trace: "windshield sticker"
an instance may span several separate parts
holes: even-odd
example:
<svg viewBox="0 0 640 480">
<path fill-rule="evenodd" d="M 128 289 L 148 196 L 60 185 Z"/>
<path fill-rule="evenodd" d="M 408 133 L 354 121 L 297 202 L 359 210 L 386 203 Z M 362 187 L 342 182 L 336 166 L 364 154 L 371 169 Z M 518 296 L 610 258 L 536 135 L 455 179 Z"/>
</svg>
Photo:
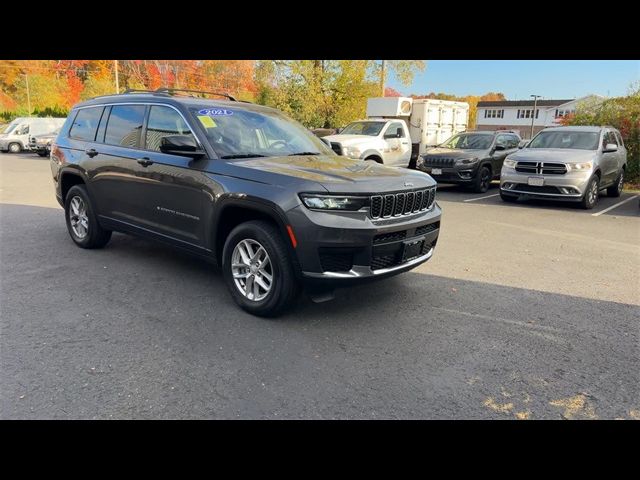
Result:
<svg viewBox="0 0 640 480">
<path fill-rule="evenodd" d="M 197 112 L 201 115 L 214 116 L 228 116 L 233 115 L 233 111 L 231 110 L 220 108 L 212 108 L 208 109 L 203 109 Z"/>
<path fill-rule="evenodd" d="M 203 126 L 206 128 L 216 128 L 217 126 L 214 120 L 210 116 L 204 115 L 198 115 L 198 118 Z"/>
</svg>

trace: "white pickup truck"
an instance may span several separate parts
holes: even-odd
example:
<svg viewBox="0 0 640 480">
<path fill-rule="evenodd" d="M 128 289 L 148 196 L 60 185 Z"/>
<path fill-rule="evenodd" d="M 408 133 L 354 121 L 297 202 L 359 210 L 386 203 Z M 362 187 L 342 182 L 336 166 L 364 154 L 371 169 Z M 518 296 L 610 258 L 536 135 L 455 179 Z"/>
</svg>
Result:
<svg viewBox="0 0 640 480">
<path fill-rule="evenodd" d="M 368 98 L 367 109 L 367 119 L 353 122 L 348 125 L 338 134 L 323 137 L 337 154 L 356 159 L 369 160 L 395 167 L 407 167 L 412 159 L 425 152 L 428 147 L 442 143 L 453 135 L 466 130 L 469 107 L 468 103 L 428 99 L 416 99 L 401 97 Z"/>
</svg>

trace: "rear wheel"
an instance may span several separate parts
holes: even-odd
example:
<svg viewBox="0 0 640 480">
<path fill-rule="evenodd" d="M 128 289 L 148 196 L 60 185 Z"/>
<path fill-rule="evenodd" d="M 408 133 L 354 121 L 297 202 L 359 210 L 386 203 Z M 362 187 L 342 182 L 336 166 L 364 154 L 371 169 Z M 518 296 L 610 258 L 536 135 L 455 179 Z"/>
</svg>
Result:
<svg viewBox="0 0 640 480">
<path fill-rule="evenodd" d="M 613 197 L 619 197 L 622 193 L 624 181 L 624 169 L 622 169 L 617 179 L 615 184 L 607 188 L 607 195 Z"/>
<path fill-rule="evenodd" d="M 223 275 L 229 291 L 238 305 L 249 313 L 260 316 L 277 316 L 292 305 L 299 292 L 299 283 L 296 279 L 293 265 L 284 238 L 273 224 L 263 221 L 249 221 L 236 227 L 228 236 L 223 249 L 222 262 Z"/>
<path fill-rule="evenodd" d="M 473 191 L 477 193 L 482 193 L 486 192 L 489 188 L 491 181 L 491 171 L 486 166 L 482 166 L 478 172 L 474 180 L 473 187 Z"/>
<path fill-rule="evenodd" d="M 39 156 L 44 157 L 48 156 L 48 152 L 37 152 Z"/>
<path fill-rule="evenodd" d="M 66 196 L 65 203 L 65 214 L 68 231 L 72 239 L 79 247 L 90 249 L 104 247 L 110 240 L 112 232 L 104 229 L 99 225 L 96 214 L 84 185 L 75 185 L 69 191 Z"/>
<path fill-rule="evenodd" d="M 598 201 L 599 195 L 599 177 L 595 174 L 590 180 L 588 184 L 585 192 L 580 203 L 583 209 L 590 209 L 594 208 Z"/>
<path fill-rule="evenodd" d="M 22 149 L 21 145 L 18 143 L 10 143 L 8 147 L 8 151 L 11 153 L 20 153 Z"/>
</svg>

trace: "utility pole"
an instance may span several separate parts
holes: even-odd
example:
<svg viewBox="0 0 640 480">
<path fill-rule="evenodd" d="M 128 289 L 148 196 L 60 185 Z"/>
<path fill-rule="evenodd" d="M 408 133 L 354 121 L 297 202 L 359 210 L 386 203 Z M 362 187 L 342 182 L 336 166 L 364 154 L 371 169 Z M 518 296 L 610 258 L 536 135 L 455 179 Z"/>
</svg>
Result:
<svg viewBox="0 0 640 480">
<path fill-rule="evenodd" d="M 115 80 L 116 93 L 119 94 L 119 77 L 118 64 L 118 60 L 114 60 L 114 64 Z"/>
<path fill-rule="evenodd" d="M 27 93 L 28 109 L 28 114 L 30 117 L 31 113 L 30 92 L 29 86 L 28 75 L 29 74 L 25 74 L 26 86 Z"/>
<path fill-rule="evenodd" d="M 386 61 L 382 59 L 381 68 L 380 86 L 381 88 L 381 96 L 384 97 L 385 95 L 385 89 L 386 69 Z"/>
<path fill-rule="evenodd" d="M 533 137 L 534 127 L 534 121 L 536 117 L 537 99 L 541 97 L 540 95 L 531 95 L 529 96 L 534 98 L 534 105 L 532 113 L 531 129 L 530 134 L 530 141 Z"/>
</svg>

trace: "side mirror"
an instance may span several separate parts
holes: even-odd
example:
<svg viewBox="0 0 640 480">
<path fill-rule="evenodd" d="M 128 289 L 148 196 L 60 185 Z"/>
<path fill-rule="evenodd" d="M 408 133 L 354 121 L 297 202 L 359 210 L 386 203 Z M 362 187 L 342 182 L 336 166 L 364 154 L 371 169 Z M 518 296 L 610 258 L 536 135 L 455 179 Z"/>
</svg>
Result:
<svg viewBox="0 0 640 480">
<path fill-rule="evenodd" d="M 191 135 L 170 135 L 162 138 L 161 141 L 160 150 L 162 153 L 174 155 L 190 157 L 195 159 L 205 155 L 205 152 L 199 149 L 195 138 Z"/>
<path fill-rule="evenodd" d="M 497 144 L 495 147 L 495 151 L 501 151 L 506 150 L 506 146 L 502 144 Z"/>
<path fill-rule="evenodd" d="M 603 153 L 615 152 L 619 149 L 618 148 L 617 144 L 611 143 L 607 143 L 603 151 Z"/>
<path fill-rule="evenodd" d="M 525 140 L 523 140 L 519 142 L 518 147 L 520 149 L 525 148 L 529 143 L 529 141 Z"/>
</svg>

